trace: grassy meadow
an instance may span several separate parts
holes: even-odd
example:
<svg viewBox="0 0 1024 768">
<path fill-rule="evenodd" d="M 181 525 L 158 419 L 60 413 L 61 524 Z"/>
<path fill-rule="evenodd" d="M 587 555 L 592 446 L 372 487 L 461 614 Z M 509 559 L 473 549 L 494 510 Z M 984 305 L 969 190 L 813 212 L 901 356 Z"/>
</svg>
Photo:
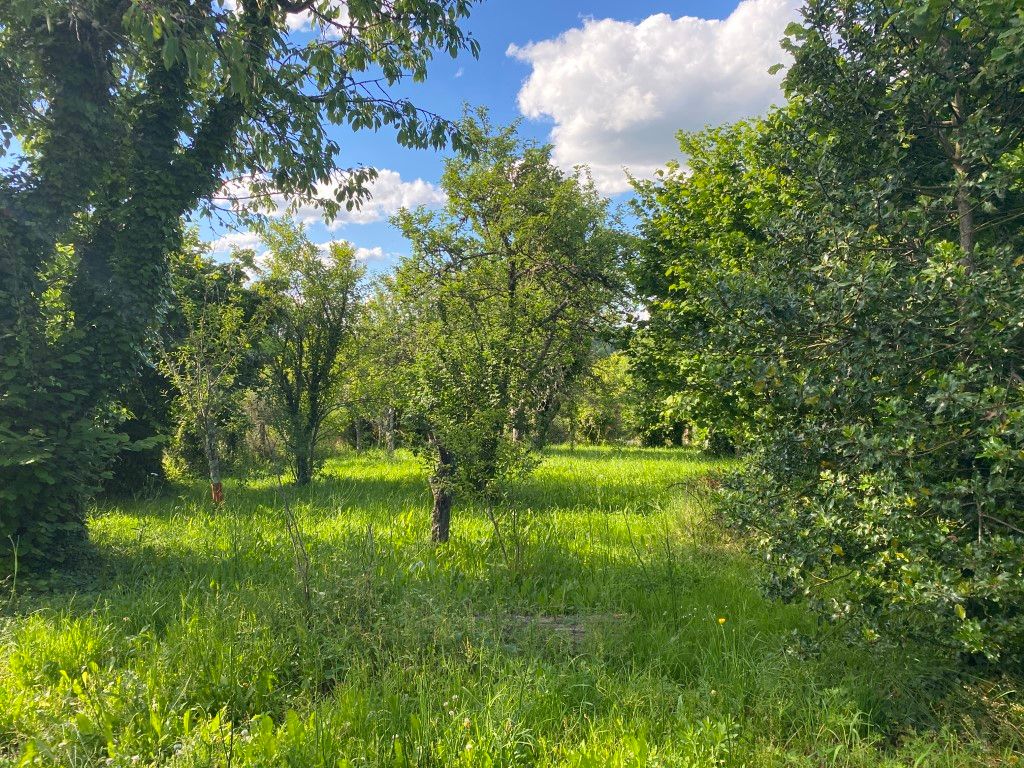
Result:
<svg viewBox="0 0 1024 768">
<path fill-rule="evenodd" d="M 716 524 L 697 490 L 717 464 L 690 451 L 582 448 L 550 450 L 534 475 L 514 489 L 495 526 L 485 510 L 457 506 L 451 544 L 437 549 L 428 542 L 429 499 L 423 466 L 408 454 L 344 454 L 329 461 L 323 477 L 307 489 L 279 488 L 275 477 L 227 484 L 227 506 L 212 510 L 202 486 L 179 487 L 158 498 L 96 504 L 89 525 L 97 554 L 70 583 L 27 590 L 8 584 L 0 605 L 0 764 L 62 766 L 750 766 L 1017 766 L 1024 717 L 1004 690 L 957 677 L 914 650 L 864 649 L 824 635 L 804 609 L 765 600 L 757 588 L 757 567 Z"/>
</svg>

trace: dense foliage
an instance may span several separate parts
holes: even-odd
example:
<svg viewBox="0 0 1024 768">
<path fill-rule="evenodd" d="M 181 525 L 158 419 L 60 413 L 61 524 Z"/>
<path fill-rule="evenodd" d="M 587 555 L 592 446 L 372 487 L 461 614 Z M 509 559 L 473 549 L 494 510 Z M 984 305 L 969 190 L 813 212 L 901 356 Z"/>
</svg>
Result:
<svg viewBox="0 0 1024 768">
<path fill-rule="evenodd" d="M 414 247 L 390 283 L 411 336 L 407 400 L 408 415 L 429 450 L 434 466 L 434 539 L 447 540 L 453 492 L 458 488 L 493 499 L 500 483 L 531 466 L 530 450 L 542 441 L 568 390 L 586 369 L 592 341 L 622 296 L 621 272 L 627 242 L 613 226 L 605 202 L 587 179 L 565 174 L 552 163 L 550 148 L 519 140 L 513 127 L 493 131 L 485 118 L 467 118 L 462 129 L 476 147 L 473 157 L 459 155 L 447 161 L 441 183 L 449 199 L 443 212 L 403 211 L 395 220 Z"/>
<path fill-rule="evenodd" d="M 473 0 L 369 2 L 326 0 L 11 0 L 0 9 L 0 563 L 58 564 L 73 559 L 83 538 L 86 500 L 104 483 L 137 493 L 145 477 L 160 475 L 161 441 L 173 433 L 167 466 L 204 467 L 218 503 L 225 455 L 286 456 L 297 485 L 310 484 L 333 436 L 363 448 L 370 432 L 390 451 L 407 444 L 430 463 L 434 542 L 448 541 L 455 496 L 481 501 L 504 551 L 497 503 L 532 467 L 549 440 L 694 445 L 743 460 L 721 492 L 728 517 L 763 556 L 772 593 L 807 600 L 825 617 L 875 643 L 934 643 L 950 658 L 992 664 L 1024 658 L 1024 11 L 1018 0 L 809 0 L 786 33 L 786 102 L 762 118 L 679 137 L 685 160 L 636 185 L 643 257 L 583 169 L 558 169 L 551 151 L 470 111 L 458 127 L 386 94 L 405 75 L 421 80 L 434 51 L 477 50 L 460 28 Z M 370 291 L 351 243 L 316 244 L 287 213 L 316 204 L 329 216 L 366 199 L 370 168 L 342 169 L 329 125 L 394 130 L 400 144 L 416 147 L 456 146 L 443 174 L 444 207 L 400 212 L 393 220 L 413 250 Z M 216 263 L 185 223 L 193 213 L 218 211 L 249 216 L 265 247 Z"/>
<path fill-rule="evenodd" d="M 167 255 L 182 242 L 182 217 L 220 192 L 270 204 L 269 192 L 283 192 L 307 202 L 323 184 L 338 190 L 327 211 L 362 200 L 370 170 L 337 171 L 339 147 L 325 132 L 330 121 L 357 128 L 394 126 L 399 141 L 410 146 L 439 146 L 451 135 L 451 126 L 372 86 L 393 84 L 407 74 L 422 79 L 433 51 L 477 50 L 458 26 L 470 12 L 471 0 L 412 0 L 400 3 L 335 3 L 328 0 L 241 0 L 231 3 L 123 0 L 13 0 L 0 4 L 0 133 L 7 158 L 0 180 L 0 539 L 4 559 L 15 545 L 27 559 L 59 562 L 68 555 L 67 540 L 82 537 L 83 501 L 97 484 L 107 460 L 123 441 L 111 429 L 122 415 L 115 405 L 140 363 L 140 354 L 167 300 Z M 303 37 L 285 34 L 290 15 L 307 13 L 317 29 Z M 225 176 L 239 177 L 243 183 L 224 186 Z"/>
<path fill-rule="evenodd" d="M 765 555 L 779 594 L 808 596 L 826 615 L 875 639 L 938 642 L 953 652 L 1009 661 L 1024 652 L 1024 350 L 1024 143 L 1024 8 L 1010 1 L 880 3 L 811 0 L 804 9 L 805 23 L 790 28 L 787 46 L 795 58 L 785 81 L 790 103 L 764 121 L 682 137 L 688 168 L 670 167 L 660 180 L 641 186 L 649 245 L 644 272 L 653 314 L 635 342 L 645 371 L 675 393 L 672 403 L 696 422 L 722 429 L 742 445 L 749 461 L 726 495 L 729 511 Z"/>
<path fill-rule="evenodd" d="M 623 351 L 599 349 L 562 409 L 556 426 L 561 427 L 561 437 L 572 444 L 581 441 L 594 444 L 621 443 L 633 440 L 643 428 L 640 415 L 638 391 L 630 370 L 630 360 Z"/>
</svg>

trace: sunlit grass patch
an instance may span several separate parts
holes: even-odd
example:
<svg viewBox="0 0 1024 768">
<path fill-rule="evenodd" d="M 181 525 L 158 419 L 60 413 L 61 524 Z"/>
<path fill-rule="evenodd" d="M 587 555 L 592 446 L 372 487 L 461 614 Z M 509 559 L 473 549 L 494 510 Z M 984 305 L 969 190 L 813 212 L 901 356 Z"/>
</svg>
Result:
<svg viewBox="0 0 1024 768">
<path fill-rule="evenodd" d="M 344 454 L 329 461 L 323 478 L 308 489 L 280 488 L 275 477 L 227 485 L 227 506 L 212 510 L 200 484 L 151 501 L 98 503 L 90 523 L 99 562 L 78 591 L 19 596 L 7 609 L 0 633 L 0 760 L 28 765 L 322 766 L 353 765 L 795 766 L 1012 765 L 1012 735 L 969 730 L 931 711 L 928 702 L 945 672 L 910 654 L 874 653 L 823 637 L 808 613 L 761 597 L 756 567 L 710 520 L 691 488 L 720 464 L 688 451 L 561 448 L 550 452 L 533 476 L 514 489 L 497 517 L 502 545 L 486 512 L 466 504 L 456 510 L 451 545 L 430 545 L 425 468 L 410 454 Z M 309 570 L 304 580 L 284 521 L 282 494 L 286 494 L 308 550 Z"/>
</svg>

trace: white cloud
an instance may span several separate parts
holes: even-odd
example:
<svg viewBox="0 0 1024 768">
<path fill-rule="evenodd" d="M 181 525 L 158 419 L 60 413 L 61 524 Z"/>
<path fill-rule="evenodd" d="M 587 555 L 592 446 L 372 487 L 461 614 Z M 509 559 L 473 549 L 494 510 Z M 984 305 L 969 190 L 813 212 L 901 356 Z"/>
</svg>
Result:
<svg viewBox="0 0 1024 768">
<path fill-rule="evenodd" d="M 364 247 L 356 247 L 356 259 L 362 261 L 384 261 L 390 258 L 391 254 L 386 253 L 381 246 L 375 246 L 370 248 Z"/>
<path fill-rule="evenodd" d="M 316 5 L 322 17 L 329 21 L 321 22 L 310 9 L 296 13 L 286 13 L 285 18 L 285 24 L 287 32 L 310 32 L 317 31 L 325 38 L 339 38 L 342 32 L 338 27 L 345 27 L 351 23 L 346 0 L 318 0 Z M 218 4 L 222 9 L 235 14 L 241 14 L 238 0 L 219 0 Z"/>
<path fill-rule="evenodd" d="M 367 185 L 371 197 L 359 207 L 349 211 L 342 207 L 334 219 L 326 224 L 328 230 L 335 231 L 348 224 L 368 224 L 386 219 L 403 208 L 414 208 L 420 206 L 434 207 L 444 204 L 447 198 L 443 190 L 435 185 L 420 178 L 410 181 L 403 180 L 399 172 L 388 169 L 379 169 L 377 177 Z M 269 212 L 269 216 L 278 217 L 290 213 L 301 223 L 309 225 L 323 220 L 322 212 L 316 205 L 305 203 L 290 205 L 288 200 L 283 194 L 275 193 L 269 197 L 273 207 Z M 226 182 L 217 197 L 219 202 L 225 202 L 230 206 L 241 208 L 250 201 L 249 182 L 243 179 Z M 330 182 L 317 185 L 315 196 L 322 200 L 334 199 L 338 187 L 346 184 L 347 176 L 340 171 Z"/>
<path fill-rule="evenodd" d="M 380 169 L 376 179 L 368 186 L 372 197 L 359 208 L 351 211 L 342 210 L 336 219 L 328 225 L 328 229 L 335 230 L 348 223 L 361 224 L 371 223 L 385 219 L 404 208 L 414 208 L 420 206 L 433 207 L 443 205 L 447 199 L 444 191 L 435 185 L 422 179 L 403 181 L 399 172 L 387 169 Z M 324 194 L 330 192 L 325 188 Z"/>
<path fill-rule="evenodd" d="M 323 17 L 330 21 L 323 23 L 313 15 L 312 11 L 304 11 L 286 15 L 286 25 L 289 32 L 301 32 L 320 31 L 325 38 L 335 38 L 340 36 L 339 26 L 348 26 L 351 22 L 348 12 L 347 3 L 343 0 L 322 0 L 316 4 Z"/>
<path fill-rule="evenodd" d="M 768 68 L 787 59 L 778 44 L 786 25 L 797 18 L 798 0 L 743 0 L 725 21 L 656 14 L 638 23 L 591 19 L 553 39 L 508 48 L 507 54 L 532 65 L 532 72 L 517 95 L 521 112 L 531 118 L 551 117 L 555 123 L 551 133 L 557 163 L 568 169 L 577 164 L 588 164 L 600 189 L 609 195 L 629 189 L 623 166 L 638 176 L 646 176 L 679 154 L 674 134 L 679 130 L 694 130 L 763 113 L 772 104 L 781 101 L 780 75 L 768 75 Z"/>
<path fill-rule="evenodd" d="M 356 246 L 348 241 L 336 239 L 321 243 L 317 246 L 322 253 L 327 254 L 331 245 L 337 243 L 346 243 L 354 247 L 356 260 L 364 262 L 388 263 L 402 258 L 400 254 L 385 251 L 381 246 L 366 247 L 360 246 Z"/>
<path fill-rule="evenodd" d="M 256 233 L 249 231 L 237 231 L 228 233 L 208 243 L 212 255 L 227 257 L 236 249 L 251 248 L 257 252 L 255 260 L 256 270 L 248 274 L 249 281 L 258 279 L 262 270 L 266 269 L 268 255 L 261 237 Z M 350 245 L 354 248 L 356 260 L 367 264 L 387 265 L 399 261 L 402 257 L 400 253 L 386 251 L 380 246 L 366 247 L 360 246 L 343 239 L 332 239 L 315 245 L 324 259 L 328 256 L 331 246 L 336 243 L 342 243 Z"/>
<path fill-rule="evenodd" d="M 262 242 L 258 234 L 250 231 L 237 231 L 228 233 L 214 240 L 209 243 L 211 253 L 215 255 L 222 254 L 228 254 L 235 249 L 262 249 Z"/>
</svg>

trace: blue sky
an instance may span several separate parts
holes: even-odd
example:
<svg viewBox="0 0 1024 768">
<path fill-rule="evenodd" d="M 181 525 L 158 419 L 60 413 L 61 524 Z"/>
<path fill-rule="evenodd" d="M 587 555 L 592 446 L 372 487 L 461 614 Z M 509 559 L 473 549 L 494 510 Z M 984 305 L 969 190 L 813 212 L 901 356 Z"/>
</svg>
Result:
<svg viewBox="0 0 1024 768">
<path fill-rule="evenodd" d="M 591 167 L 602 191 L 617 201 L 629 196 L 622 165 L 641 177 L 675 156 L 674 132 L 759 114 L 779 100 L 778 77 L 767 74 L 769 65 L 785 61 L 777 43 L 786 24 L 796 16 L 796 0 L 631 0 L 483 0 L 464 27 L 481 43 L 480 57 L 436 58 L 426 82 L 402 88 L 420 107 L 455 119 L 465 103 L 487 106 L 496 122 L 505 123 L 523 117 L 522 134 L 554 144 L 556 160 L 567 169 L 580 162 Z M 353 242 L 373 272 L 387 269 L 409 246 L 386 220 L 401 205 L 438 205 L 444 197 L 436 187 L 445 154 L 396 146 L 391 132 L 352 132 L 338 126 L 335 134 L 343 148 L 342 164 L 373 166 L 382 172 L 371 203 L 354 216 L 345 216 L 327 226 L 309 214 L 311 236 L 318 243 L 340 238 Z M 232 234 L 205 223 L 201 231 L 223 255 L 231 244 L 251 245 L 252 237 L 243 231 Z"/>
</svg>

